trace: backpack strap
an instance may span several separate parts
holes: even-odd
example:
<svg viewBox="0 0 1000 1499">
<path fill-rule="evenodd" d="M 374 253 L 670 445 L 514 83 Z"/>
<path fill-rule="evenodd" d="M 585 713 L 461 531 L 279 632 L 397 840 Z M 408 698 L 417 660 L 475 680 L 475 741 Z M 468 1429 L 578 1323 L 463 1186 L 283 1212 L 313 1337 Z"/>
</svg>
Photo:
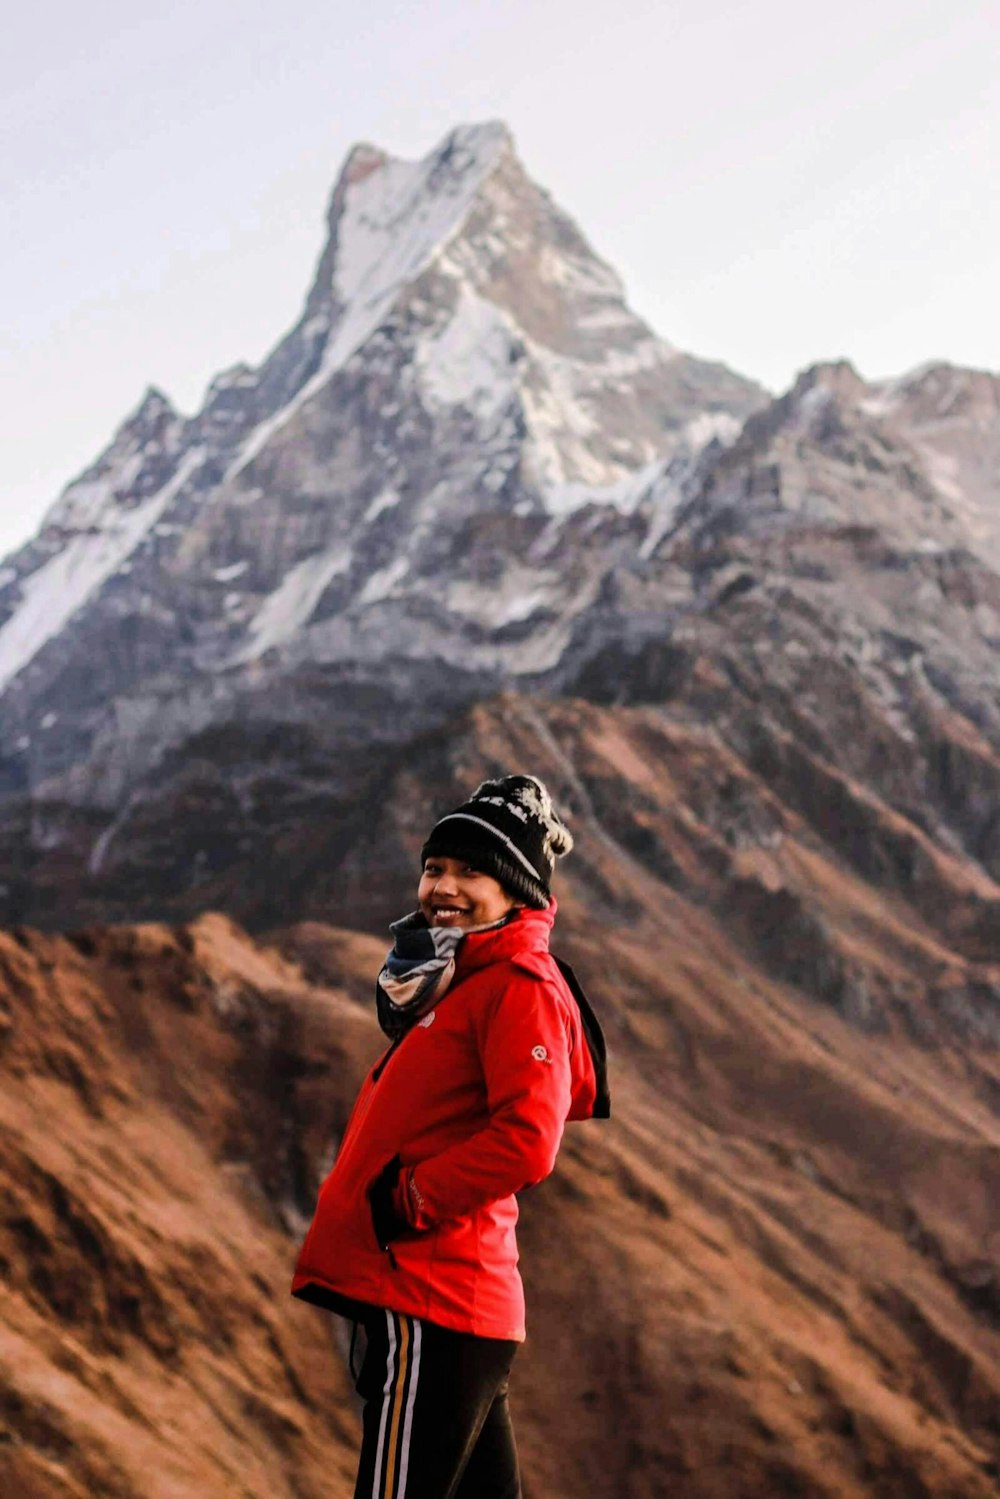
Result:
<svg viewBox="0 0 1000 1499">
<path fill-rule="evenodd" d="M 593 1009 L 572 968 L 569 964 L 552 954 L 555 961 L 572 994 L 580 1013 L 585 1040 L 594 1065 L 597 1088 L 592 1118 L 610 1118 L 611 1109 L 607 1070 L 607 1048 L 604 1035 Z"/>
</svg>

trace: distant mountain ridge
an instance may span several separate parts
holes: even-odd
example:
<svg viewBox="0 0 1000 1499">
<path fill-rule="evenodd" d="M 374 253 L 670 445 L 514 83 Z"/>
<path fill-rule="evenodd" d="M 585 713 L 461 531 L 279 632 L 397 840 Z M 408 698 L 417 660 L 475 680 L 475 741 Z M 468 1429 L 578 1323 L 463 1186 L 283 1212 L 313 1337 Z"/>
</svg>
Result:
<svg viewBox="0 0 1000 1499">
<path fill-rule="evenodd" d="M 239 869 L 320 800 L 339 827 L 378 763 L 471 703 L 508 689 L 618 699 L 681 694 L 697 645 L 730 658 L 731 681 L 760 676 L 782 693 L 781 724 L 820 656 L 853 641 L 850 668 L 873 713 L 912 735 L 899 673 L 920 679 L 996 744 L 997 567 L 1000 556 L 1000 382 L 992 375 L 934 365 L 892 382 L 867 386 L 847 364 L 816 367 L 777 401 L 734 373 L 671 349 L 626 307 L 619 278 L 522 168 L 503 125 L 462 126 L 421 162 L 400 162 L 365 144 L 350 154 L 331 197 L 326 244 L 299 321 L 257 370 L 240 365 L 213 380 L 201 412 L 184 419 L 153 389 L 93 466 L 61 495 L 36 537 L 0 570 L 0 815 L 11 847 L 0 896 L 11 916 L 115 908 L 109 878 L 154 914 L 165 897 L 196 911 L 203 873 Z M 226 810 L 204 846 L 147 874 L 157 864 L 137 826 L 172 801 L 194 765 L 208 766 Z M 979 810 L 971 847 L 992 849 L 999 835 Z M 738 694 L 710 710 L 749 732 Z M 876 534 L 895 560 L 873 569 L 863 555 Z M 914 768 L 909 803 L 924 802 L 928 765 Z M 835 762 L 868 741 L 865 733 L 828 747 Z M 962 581 L 945 588 L 948 628 L 940 628 L 942 571 Z M 749 632 L 727 635 L 736 597 Z"/>
</svg>

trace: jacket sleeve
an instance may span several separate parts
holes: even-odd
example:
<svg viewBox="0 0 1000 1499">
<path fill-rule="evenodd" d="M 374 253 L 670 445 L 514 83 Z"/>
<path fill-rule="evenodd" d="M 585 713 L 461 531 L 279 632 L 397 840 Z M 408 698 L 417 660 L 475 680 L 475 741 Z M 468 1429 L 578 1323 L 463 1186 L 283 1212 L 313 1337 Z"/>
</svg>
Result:
<svg viewBox="0 0 1000 1499">
<path fill-rule="evenodd" d="M 571 1091 L 570 1049 L 572 1042 L 569 1017 L 555 984 L 515 970 L 498 999 L 485 1007 L 479 1022 L 479 1048 L 487 1089 L 489 1123 L 470 1137 L 413 1166 L 406 1174 L 407 1215 L 416 1227 L 428 1228 L 441 1219 L 462 1216 L 545 1178 L 553 1168 L 570 1105 Z"/>
</svg>

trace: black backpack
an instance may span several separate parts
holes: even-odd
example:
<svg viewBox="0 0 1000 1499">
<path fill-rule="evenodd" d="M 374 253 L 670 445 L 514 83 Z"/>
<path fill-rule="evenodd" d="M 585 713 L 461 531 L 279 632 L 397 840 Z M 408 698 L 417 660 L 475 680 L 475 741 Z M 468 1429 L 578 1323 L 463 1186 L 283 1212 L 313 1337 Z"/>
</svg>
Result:
<svg viewBox="0 0 1000 1499">
<path fill-rule="evenodd" d="M 571 966 L 553 954 L 554 959 L 571 992 L 580 1012 L 585 1039 L 594 1065 L 597 1083 L 597 1090 L 592 1117 L 604 1119 L 610 1117 L 611 1109 L 607 1070 L 607 1049 L 604 1034 L 592 1007 Z"/>
</svg>

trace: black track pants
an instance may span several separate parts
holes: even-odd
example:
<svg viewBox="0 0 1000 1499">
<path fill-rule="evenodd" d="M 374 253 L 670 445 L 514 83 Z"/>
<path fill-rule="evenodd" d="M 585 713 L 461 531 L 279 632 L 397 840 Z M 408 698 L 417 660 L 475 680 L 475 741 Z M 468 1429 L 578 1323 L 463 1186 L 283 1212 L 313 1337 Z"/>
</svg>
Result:
<svg viewBox="0 0 1000 1499">
<path fill-rule="evenodd" d="M 516 1447 L 507 1402 L 508 1373 L 518 1344 L 458 1333 L 400 1313 L 382 1310 L 365 1319 L 367 1347 L 356 1388 L 364 1401 L 363 1437 L 355 1499 L 521 1499 Z"/>
</svg>

